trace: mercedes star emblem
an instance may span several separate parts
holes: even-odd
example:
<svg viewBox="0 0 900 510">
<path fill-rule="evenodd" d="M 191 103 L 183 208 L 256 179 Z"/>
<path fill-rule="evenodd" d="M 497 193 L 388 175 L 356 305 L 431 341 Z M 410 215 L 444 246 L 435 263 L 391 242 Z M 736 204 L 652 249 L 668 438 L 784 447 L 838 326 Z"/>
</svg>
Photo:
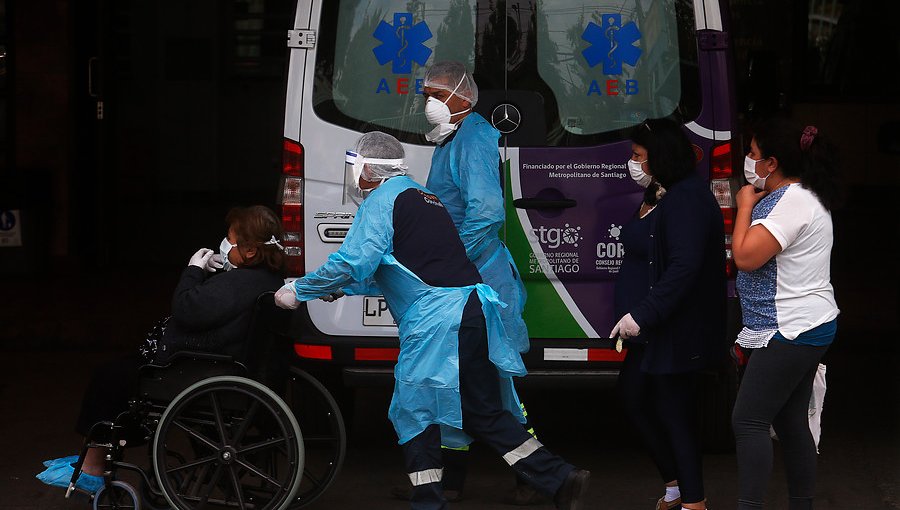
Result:
<svg viewBox="0 0 900 510">
<path fill-rule="evenodd" d="M 491 115 L 491 121 L 493 126 L 503 134 L 509 134 L 516 130 L 521 125 L 521 115 L 518 109 L 512 104 L 505 103 L 497 106 L 493 111 Z"/>
</svg>

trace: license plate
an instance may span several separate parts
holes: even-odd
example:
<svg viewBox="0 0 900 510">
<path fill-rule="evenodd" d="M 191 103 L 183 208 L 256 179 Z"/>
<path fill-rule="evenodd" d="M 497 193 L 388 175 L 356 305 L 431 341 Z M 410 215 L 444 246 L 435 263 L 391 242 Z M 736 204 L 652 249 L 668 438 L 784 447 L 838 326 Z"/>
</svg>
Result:
<svg viewBox="0 0 900 510">
<path fill-rule="evenodd" d="M 386 302 L 382 296 L 364 296 L 363 307 L 363 326 L 397 326 L 387 306 Z"/>
</svg>

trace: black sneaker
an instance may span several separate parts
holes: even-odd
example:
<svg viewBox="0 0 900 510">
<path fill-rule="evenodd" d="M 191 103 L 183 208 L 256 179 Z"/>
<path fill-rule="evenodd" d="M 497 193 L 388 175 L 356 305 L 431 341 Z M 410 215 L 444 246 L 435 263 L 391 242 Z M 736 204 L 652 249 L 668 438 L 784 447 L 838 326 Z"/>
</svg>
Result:
<svg viewBox="0 0 900 510">
<path fill-rule="evenodd" d="M 400 500 L 409 501 L 412 496 L 412 487 L 408 485 L 398 485 L 391 487 L 390 492 L 391 496 Z M 462 500 L 462 490 L 446 489 L 442 492 L 444 497 L 448 502 L 458 502 Z"/>
<path fill-rule="evenodd" d="M 542 505 L 550 502 L 548 498 L 539 493 L 529 485 L 517 484 L 515 488 L 508 493 L 503 500 L 505 504 L 517 506 L 525 506 Z"/>
<path fill-rule="evenodd" d="M 391 496 L 397 499 L 407 501 L 411 499 L 412 490 L 411 486 L 407 485 L 396 485 L 391 487 L 390 492 Z"/>
<path fill-rule="evenodd" d="M 554 498 L 555 503 L 557 508 L 561 510 L 580 510 L 586 497 L 590 475 L 589 471 L 575 468 L 571 471 L 562 485 L 558 490 Z"/>
</svg>

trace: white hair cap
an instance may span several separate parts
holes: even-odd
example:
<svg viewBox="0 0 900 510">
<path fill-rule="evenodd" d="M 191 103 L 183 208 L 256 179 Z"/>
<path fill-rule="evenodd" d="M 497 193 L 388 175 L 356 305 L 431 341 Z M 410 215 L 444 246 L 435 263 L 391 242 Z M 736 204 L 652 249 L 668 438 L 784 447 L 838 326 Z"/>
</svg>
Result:
<svg viewBox="0 0 900 510">
<path fill-rule="evenodd" d="M 408 168 L 405 164 L 405 152 L 399 141 L 391 135 L 378 131 L 374 131 L 365 134 L 358 139 L 355 152 L 365 165 L 361 173 L 362 178 L 370 182 L 376 182 L 380 180 L 408 173 Z"/>
<path fill-rule="evenodd" d="M 441 89 L 453 92 L 455 88 L 455 94 L 470 102 L 473 107 L 478 101 L 478 88 L 473 77 L 462 63 L 455 61 L 444 61 L 433 64 L 426 72 L 424 82 L 424 87 Z"/>
</svg>

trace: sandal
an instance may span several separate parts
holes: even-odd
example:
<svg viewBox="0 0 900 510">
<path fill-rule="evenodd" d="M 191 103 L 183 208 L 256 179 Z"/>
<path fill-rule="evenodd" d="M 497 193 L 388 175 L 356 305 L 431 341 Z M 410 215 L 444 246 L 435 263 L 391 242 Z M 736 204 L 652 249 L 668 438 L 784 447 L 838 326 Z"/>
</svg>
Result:
<svg viewBox="0 0 900 510">
<path fill-rule="evenodd" d="M 681 510 L 681 497 L 671 501 L 666 501 L 664 497 L 661 497 L 657 502 L 655 510 L 674 510 L 672 509 Z"/>
</svg>

